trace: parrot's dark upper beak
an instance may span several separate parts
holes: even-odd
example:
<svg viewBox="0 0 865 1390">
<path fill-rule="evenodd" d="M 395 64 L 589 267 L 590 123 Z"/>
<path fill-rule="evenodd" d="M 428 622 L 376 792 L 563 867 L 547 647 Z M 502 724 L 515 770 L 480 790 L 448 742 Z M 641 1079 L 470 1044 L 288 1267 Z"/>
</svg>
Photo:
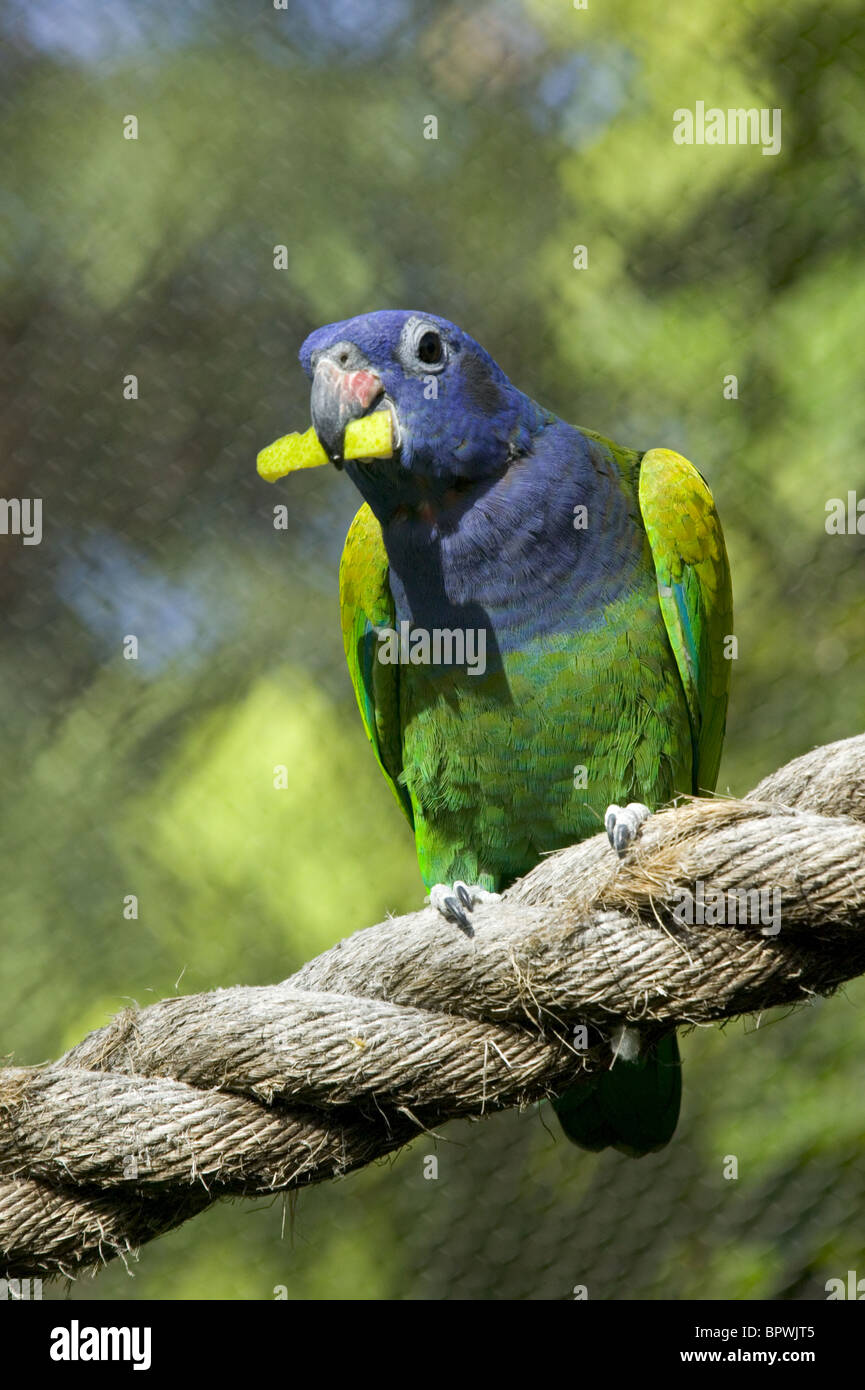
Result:
<svg viewBox="0 0 865 1390">
<path fill-rule="evenodd" d="M 315 366 L 311 396 L 311 416 L 313 427 L 324 450 L 337 467 L 342 467 L 344 433 L 347 424 L 368 412 L 383 393 L 383 384 L 381 378 L 354 344 L 346 342 L 337 344 L 320 357 Z"/>
</svg>

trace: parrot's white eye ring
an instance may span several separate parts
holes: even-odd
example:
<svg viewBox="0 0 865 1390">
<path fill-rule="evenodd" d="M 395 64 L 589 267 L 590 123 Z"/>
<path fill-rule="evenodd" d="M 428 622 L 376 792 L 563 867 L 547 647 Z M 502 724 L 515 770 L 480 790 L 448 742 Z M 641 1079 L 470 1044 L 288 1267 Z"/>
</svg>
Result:
<svg viewBox="0 0 865 1390">
<path fill-rule="evenodd" d="M 404 329 L 398 351 L 399 358 L 406 370 L 423 375 L 442 371 L 448 362 L 448 346 L 439 329 L 434 323 L 414 318 L 407 321 Z"/>
</svg>

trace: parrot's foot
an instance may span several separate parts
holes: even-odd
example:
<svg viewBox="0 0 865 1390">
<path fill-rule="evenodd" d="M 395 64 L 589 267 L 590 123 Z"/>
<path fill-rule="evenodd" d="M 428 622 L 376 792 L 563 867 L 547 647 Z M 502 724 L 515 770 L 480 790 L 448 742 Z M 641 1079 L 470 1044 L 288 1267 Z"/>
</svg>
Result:
<svg viewBox="0 0 865 1390">
<path fill-rule="evenodd" d="M 650 809 L 642 803 L 630 803 L 624 808 L 614 804 L 608 807 L 605 814 L 605 826 L 610 843 L 618 855 L 622 857 L 636 838 L 642 825 L 651 813 Z"/>
<path fill-rule="evenodd" d="M 452 886 L 437 884 L 430 889 L 429 902 L 446 920 L 454 922 L 470 937 L 474 934 L 468 915 L 478 903 L 499 901 L 500 895 L 476 885 L 468 885 L 461 881 L 456 881 Z"/>
<path fill-rule="evenodd" d="M 620 1059 L 626 1062 L 636 1062 L 641 1054 L 641 1037 L 638 1029 L 627 1025 L 622 1025 L 613 1031 L 610 1037 L 610 1043 L 614 1063 Z"/>
</svg>

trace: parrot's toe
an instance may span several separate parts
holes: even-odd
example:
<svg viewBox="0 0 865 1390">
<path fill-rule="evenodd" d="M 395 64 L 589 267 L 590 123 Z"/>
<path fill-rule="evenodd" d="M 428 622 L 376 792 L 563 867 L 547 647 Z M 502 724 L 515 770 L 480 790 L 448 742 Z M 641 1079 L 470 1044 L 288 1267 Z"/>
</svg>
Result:
<svg viewBox="0 0 865 1390">
<path fill-rule="evenodd" d="M 651 813 L 650 809 L 642 803 L 630 803 L 623 808 L 614 804 L 608 807 L 605 814 L 605 826 L 611 846 L 619 856 L 623 856 L 636 838 L 642 825 Z"/>
<path fill-rule="evenodd" d="M 500 895 L 489 891 L 478 885 L 469 885 L 462 881 L 456 881 L 452 886 L 437 884 L 430 889 L 429 902 L 446 920 L 454 922 L 469 936 L 473 936 L 474 932 L 468 915 L 478 903 L 499 900 Z"/>
</svg>

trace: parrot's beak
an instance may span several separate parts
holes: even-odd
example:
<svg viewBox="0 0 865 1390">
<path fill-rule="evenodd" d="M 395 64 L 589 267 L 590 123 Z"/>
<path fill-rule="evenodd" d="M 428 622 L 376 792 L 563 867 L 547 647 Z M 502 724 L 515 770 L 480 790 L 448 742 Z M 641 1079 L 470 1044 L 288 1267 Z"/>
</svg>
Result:
<svg viewBox="0 0 865 1390">
<path fill-rule="evenodd" d="M 368 413 L 384 393 L 383 383 L 378 373 L 370 366 L 360 366 L 355 369 L 344 369 L 329 356 L 321 356 L 315 368 L 311 396 L 311 418 L 316 435 L 328 456 L 338 467 L 342 467 L 344 433 L 348 423 Z"/>
</svg>

